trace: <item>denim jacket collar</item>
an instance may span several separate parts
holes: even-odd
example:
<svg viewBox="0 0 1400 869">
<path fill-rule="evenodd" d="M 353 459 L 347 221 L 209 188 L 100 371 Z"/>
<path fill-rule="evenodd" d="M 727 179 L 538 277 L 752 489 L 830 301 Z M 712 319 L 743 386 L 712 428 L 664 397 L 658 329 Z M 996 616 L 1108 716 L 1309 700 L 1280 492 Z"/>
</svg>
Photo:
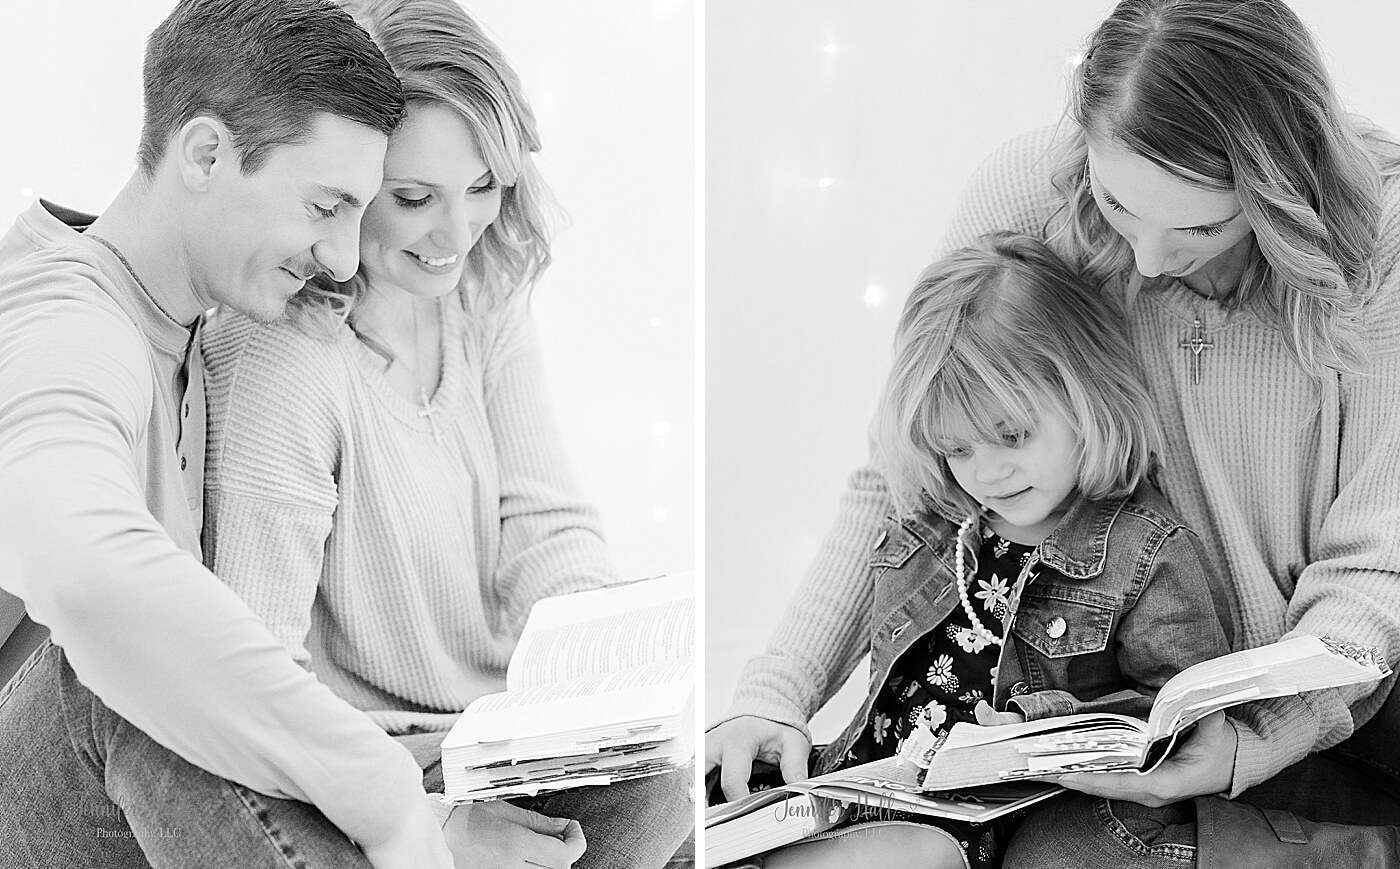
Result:
<svg viewBox="0 0 1400 869">
<path fill-rule="evenodd" d="M 1041 558 L 1043 562 L 1068 578 L 1084 580 L 1098 576 L 1104 569 L 1108 538 L 1113 522 L 1129 499 L 1125 497 L 1107 500 L 1095 500 L 1079 497 L 1041 545 Z"/>
<path fill-rule="evenodd" d="M 1081 496 L 1076 498 L 1060 521 L 1040 545 L 1040 560 L 1069 579 L 1084 580 L 1095 578 L 1104 570 L 1109 533 L 1115 519 L 1131 496 L 1105 500 L 1093 500 Z M 951 541 L 923 519 L 917 515 L 905 520 L 903 524 L 919 535 L 939 556 L 946 556 L 944 549 L 951 550 Z M 962 522 L 946 516 L 926 502 L 926 507 L 956 527 Z"/>
</svg>

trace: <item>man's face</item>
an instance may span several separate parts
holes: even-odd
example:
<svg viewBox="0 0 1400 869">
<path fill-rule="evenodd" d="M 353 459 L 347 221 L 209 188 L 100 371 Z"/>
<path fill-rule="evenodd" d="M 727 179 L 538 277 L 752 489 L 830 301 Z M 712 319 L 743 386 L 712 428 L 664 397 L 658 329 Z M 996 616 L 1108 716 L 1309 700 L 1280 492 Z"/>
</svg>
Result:
<svg viewBox="0 0 1400 869">
<path fill-rule="evenodd" d="M 200 206 L 206 235 L 190 242 L 198 247 L 192 279 L 202 300 L 225 304 L 263 323 L 282 318 L 287 303 L 312 275 L 323 271 L 339 281 L 348 280 L 358 269 L 358 235 L 363 209 L 380 188 L 387 137 L 373 129 L 327 113 L 317 117 L 305 142 L 274 147 L 258 171 L 244 176 L 240 171 L 220 172 Z"/>
</svg>

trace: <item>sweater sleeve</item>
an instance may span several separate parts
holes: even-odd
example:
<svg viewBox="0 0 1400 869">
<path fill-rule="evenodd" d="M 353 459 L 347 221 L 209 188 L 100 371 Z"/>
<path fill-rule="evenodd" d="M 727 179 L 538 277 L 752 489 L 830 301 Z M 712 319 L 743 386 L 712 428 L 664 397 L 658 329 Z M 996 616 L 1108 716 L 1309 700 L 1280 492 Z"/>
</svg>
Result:
<svg viewBox="0 0 1400 869">
<path fill-rule="evenodd" d="M 258 614 L 301 665 L 311 664 L 305 645 L 338 496 L 335 476 L 340 428 L 337 424 L 336 369 L 333 346 L 298 333 L 290 324 L 262 327 L 241 316 L 224 312 L 207 328 L 204 343 L 209 416 L 205 485 L 204 557 L 208 566 Z"/>
<path fill-rule="evenodd" d="M 518 635 L 534 602 L 546 597 L 602 586 L 617 581 L 617 574 L 606 548 L 597 511 L 582 495 L 574 479 L 548 399 L 538 338 L 524 298 L 491 316 L 497 326 L 489 341 L 484 372 L 486 410 L 495 445 L 500 481 L 501 550 L 493 584 L 504 607 L 504 622 Z"/>
<path fill-rule="evenodd" d="M 295 664 L 250 609 L 191 554 L 174 543 L 148 510 L 134 457 L 154 401 L 151 370 L 143 340 L 119 312 L 72 300 L 9 310 L 0 319 L 0 564 L 0 584 L 24 600 L 34 619 L 48 627 L 83 683 L 110 708 L 187 760 L 213 773 L 270 795 L 315 803 L 346 834 L 360 841 L 384 841 L 424 808 L 421 775 L 410 754 Z"/>
<path fill-rule="evenodd" d="M 1287 634 L 1323 635 L 1377 647 L 1392 663 L 1400 659 L 1400 518 L 1400 358 L 1400 176 L 1386 182 L 1377 248 L 1373 262 L 1377 284 L 1360 317 L 1367 358 L 1363 374 L 1341 378 L 1342 423 L 1337 490 L 1315 545 L 1316 557 L 1301 571 L 1287 609 Z M 1308 753 L 1340 743 L 1377 711 L 1395 682 L 1394 676 L 1383 681 L 1251 704 L 1236 712 L 1238 740 L 1234 793 L 1265 780 Z"/>
<path fill-rule="evenodd" d="M 741 673 L 731 706 L 712 726 L 737 716 L 752 715 L 792 726 L 809 735 L 806 722 L 837 692 L 868 649 L 874 576 L 868 563 L 885 517 L 894 509 L 871 449 L 871 461 L 850 476 L 834 522 L 763 653 L 748 662 Z M 939 252 L 968 244 L 980 234 L 997 228 L 1036 232 L 1044 223 L 1053 190 L 1045 179 L 1050 174 L 1044 158 L 1053 132 L 1048 127 L 1013 139 L 992 153 L 966 186 Z"/>
</svg>

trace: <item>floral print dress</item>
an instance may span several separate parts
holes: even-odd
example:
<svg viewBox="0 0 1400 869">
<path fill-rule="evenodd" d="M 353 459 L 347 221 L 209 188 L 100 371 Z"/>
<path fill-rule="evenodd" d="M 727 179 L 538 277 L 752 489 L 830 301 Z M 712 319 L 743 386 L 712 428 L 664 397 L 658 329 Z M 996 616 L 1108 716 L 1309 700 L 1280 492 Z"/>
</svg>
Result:
<svg viewBox="0 0 1400 869">
<path fill-rule="evenodd" d="M 871 708 L 869 723 L 841 764 L 844 768 L 896 755 L 922 716 L 927 715 L 936 735 L 943 736 L 957 721 L 975 721 L 974 708 L 979 701 L 991 699 L 1000 646 L 976 635 L 961 604 L 936 628 L 924 635 L 896 661 Z M 978 551 L 976 576 L 969 581 L 968 596 L 983 626 L 1000 638 L 1014 585 L 1034 548 L 1010 541 L 986 529 Z M 1004 838 L 1000 820 L 984 826 L 900 812 L 901 820 L 937 825 L 956 836 L 972 867 L 994 867 Z M 888 808 L 853 815 L 852 822 L 892 818 Z"/>
</svg>

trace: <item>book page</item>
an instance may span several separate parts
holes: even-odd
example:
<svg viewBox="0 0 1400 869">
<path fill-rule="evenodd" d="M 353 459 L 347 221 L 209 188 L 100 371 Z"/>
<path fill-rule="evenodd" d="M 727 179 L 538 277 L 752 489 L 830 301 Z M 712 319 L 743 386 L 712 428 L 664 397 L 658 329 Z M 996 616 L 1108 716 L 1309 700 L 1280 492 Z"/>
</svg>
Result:
<svg viewBox="0 0 1400 869">
<path fill-rule="evenodd" d="M 444 749 L 479 743 L 507 741 L 549 734 L 578 733 L 594 728 L 617 728 L 618 724 L 678 717 L 691 699 L 693 678 L 691 661 L 665 661 L 613 673 L 587 676 L 578 679 L 487 695 L 474 701 L 456 723 L 443 743 Z M 641 737 L 645 729 L 631 731 L 633 737 Z"/>
<path fill-rule="evenodd" d="M 658 661 L 691 658 L 694 629 L 694 574 L 685 573 L 540 600 L 534 605 L 507 671 L 507 690 L 515 690 L 620 670 Z"/>
<path fill-rule="evenodd" d="M 1297 694 L 1307 691 L 1377 680 L 1389 673 L 1383 661 L 1367 655 L 1364 650 L 1311 636 L 1296 636 L 1276 643 L 1237 652 L 1191 666 L 1168 681 L 1158 694 L 1149 718 L 1149 733 L 1154 740 L 1163 738 L 1212 712 L 1249 700 Z"/>
</svg>

